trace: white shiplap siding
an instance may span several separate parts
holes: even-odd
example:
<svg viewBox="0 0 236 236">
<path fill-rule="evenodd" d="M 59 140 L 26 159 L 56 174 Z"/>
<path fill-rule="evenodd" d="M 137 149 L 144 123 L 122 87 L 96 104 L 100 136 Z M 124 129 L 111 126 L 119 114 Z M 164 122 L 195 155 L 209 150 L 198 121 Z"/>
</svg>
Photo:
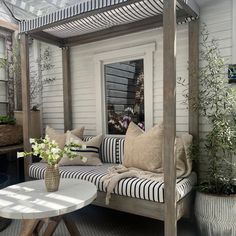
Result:
<svg viewBox="0 0 236 236">
<path fill-rule="evenodd" d="M 94 73 L 95 68 L 94 61 L 94 55 L 105 52 L 147 44 L 153 42 L 156 44 L 156 49 L 154 55 L 154 74 L 153 89 L 154 95 L 153 99 L 154 107 L 154 124 L 162 120 L 163 112 L 163 61 L 162 57 L 163 57 L 162 29 L 150 30 L 102 41 L 80 46 L 76 46 L 71 49 L 71 59 L 72 93 L 72 106 L 73 128 L 82 125 L 86 126 L 86 135 L 96 135 L 96 90 L 95 86 L 96 76 Z M 187 80 L 188 76 L 188 28 L 187 24 L 178 26 L 177 41 L 177 77 L 181 77 Z M 183 87 L 177 85 L 177 132 L 184 132 L 188 131 L 188 112 L 186 106 L 182 104 L 183 99 Z"/>
<path fill-rule="evenodd" d="M 43 129 L 47 125 L 61 131 L 64 131 L 63 99 L 63 91 L 62 68 L 62 54 L 61 49 L 55 46 L 44 44 L 41 45 L 41 48 L 42 52 L 45 48 L 50 47 L 51 57 L 51 63 L 54 67 L 50 70 L 46 72 L 44 71 L 43 73 L 43 77 L 47 77 L 54 78 L 56 79 L 51 83 L 43 86 L 42 101 L 42 111 Z"/>
<path fill-rule="evenodd" d="M 216 0 L 210 2 L 204 6 L 201 10 L 200 18 L 200 22 L 206 24 L 210 34 L 209 36 L 214 38 L 218 40 L 219 47 L 221 52 L 221 54 L 224 58 L 226 63 L 231 63 L 232 57 L 232 11 L 231 7 L 234 0 Z M 203 139 L 209 129 L 209 126 L 204 118 L 200 118 L 200 137 Z M 199 170 L 203 174 L 199 176 L 204 176 L 207 167 L 206 162 L 206 157 L 203 151 L 200 156 L 199 166 Z"/>
</svg>

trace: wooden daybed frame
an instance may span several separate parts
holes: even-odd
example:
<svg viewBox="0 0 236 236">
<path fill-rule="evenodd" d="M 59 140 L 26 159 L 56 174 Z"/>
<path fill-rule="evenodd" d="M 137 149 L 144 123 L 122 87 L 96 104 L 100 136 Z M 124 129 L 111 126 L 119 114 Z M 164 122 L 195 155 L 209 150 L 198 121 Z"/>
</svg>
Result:
<svg viewBox="0 0 236 236">
<path fill-rule="evenodd" d="M 49 43 L 56 45 L 62 48 L 63 67 L 63 86 L 64 108 L 64 126 L 65 130 L 72 129 L 70 74 L 70 47 L 76 45 L 88 43 L 132 33 L 140 31 L 163 26 L 163 70 L 164 94 L 164 163 L 165 203 L 159 203 L 150 202 L 138 199 L 132 199 L 128 197 L 113 196 L 109 206 L 111 208 L 149 217 L 165 221 L 165 236 L 177 236 L 177 220 L 181 218 L 186 211 L 191 203 L 191 193 L 178 202 L 176 202 L 176 165 L 174 157 L 174 144 L 176 132 L 176 96 L 175 92 L 176 88 L 176 24 L 180 22 L 188 22 L 189 26 L 189 55 L 189 96 L 198 94 L 198 52 L 199 24 L 198 20 L 199 14 L 199 9 L 194 0 L 107 0 L 100 1 L 94 0 L 88 0 L 88 3 L 80 3 L 74 6 L 34 19 L 20 22 L 22 90 L 23 120 L 24 147 L 27 152 L 31 147 L 29 142 L 30 132 L 29 67 L 28 37 L 31 37 Z M 148 4 L 152 2 L 158 5 L 157 14 L 152 16 L 148 15 L 138 21 L 124 22 L 124 15 L 119 13 L 120 9 L 124 9 L 126 12 L 130 10 L 129 15 L 131 19 L 134 12 L 129 9 L 135 9 L 137 5 L 140 9 L 144 1 Z M 104 21 L 100 21 L 98 25 L 94 24 L 97 29 L 81 34 L 76 26 L 79 21 L 86 18 L 88 22 L 92 20 L 91 16 L 95 17 L 97 21 L 102 18 L 97 15 L 110 17 L 111 22 L 114 17 L 120 17 L 119 21 L 107 28 L 98 28 Z M 189 131 L 194 137 L 196 142 L 198 139 L 198 112 L 189 108 Z M 74 23 L 74 31 L 78 30 L 78 33 L 71 36 L 67 33 L 62 37 L 58 37 L 57 33 L 59 28 L 61 34 L 68 27 L 73 28 Z M 95 204 L 104 206 L 104 193 L 99 193 L 98 197 Z M 25 171 L 26 181 L 28 178 L 28 167 L 32 162 L 31 157 L 25 160 Z M 142 15 L 145 14 L 146 8 L 142 8 Z M 118 23 L 123 20 L 122 24 Z M 101 2 L 100 6 L 97 2 Z M 70 26 L 66 25 L 70 22 Z M 132 7 L 127 8 L 128 5 Z"/>
</svg>

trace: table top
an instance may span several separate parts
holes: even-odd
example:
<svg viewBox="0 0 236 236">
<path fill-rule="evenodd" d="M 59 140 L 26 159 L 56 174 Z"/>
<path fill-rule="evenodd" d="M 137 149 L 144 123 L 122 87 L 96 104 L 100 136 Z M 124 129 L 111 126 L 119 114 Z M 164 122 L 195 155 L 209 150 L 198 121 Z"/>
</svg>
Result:
<svg viewBox="0 0 236 236">
<path fill-rule="evenodd" d="M 46 218 L 65 214 L 79 209 L 89 204 L 96 198 L 97 194 L 97 189 L 95 185 L 87 181 L 80 180 L 76 179 L 61 179 L 60 181 L 59 190 L 55 192 L 47 192 L 45 185 L 44 180 L 39 180 L 31 181 L 9 186 L 1 190 L 0 191 L 0 216 L 7 218 L 16 219 L 35 219 Z"/>
</svg>

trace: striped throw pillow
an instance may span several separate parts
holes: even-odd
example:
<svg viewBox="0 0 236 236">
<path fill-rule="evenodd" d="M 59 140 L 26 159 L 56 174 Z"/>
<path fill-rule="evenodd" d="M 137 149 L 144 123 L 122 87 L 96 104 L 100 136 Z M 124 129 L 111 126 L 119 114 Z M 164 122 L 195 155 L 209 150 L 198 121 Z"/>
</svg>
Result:
<svg viewBox="0 0 236 236">
<path fill-rule="evenodd" d="M 71 133 L 70 131 L 67 131 L 66 142 L 66 144 L 69 144 L 70 142 L 74 142 L 78 144 L 85 145 L 86 145 L 86 149 L 82 150 L 77 150 L 78 154 L 78 157 L 73 159 L 72 160 L 66 157 L 64 157 L 60 160 L 59 165 L 65 166 L 68 165 L 102 165 L 102 163 L 99 157 L 99 150 L 103 137 L 102 135 L 99 135 L 85 142 Z M 83 162 L 79 156 L 85 157 L 88 160 L 85 162 Z"/>
</svg>

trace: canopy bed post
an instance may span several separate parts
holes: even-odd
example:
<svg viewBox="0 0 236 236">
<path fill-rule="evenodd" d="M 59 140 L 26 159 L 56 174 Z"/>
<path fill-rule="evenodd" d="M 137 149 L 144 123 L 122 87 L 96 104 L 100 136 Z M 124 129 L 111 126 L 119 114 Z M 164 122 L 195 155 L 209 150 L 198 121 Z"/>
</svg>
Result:
<svg viewBox="0 0 236 236">
<path fill-rule="evenodd" d="M 63 96 L 64 114 L 64 131 L 71 130 L 72 128 L 72 115 L 71 96 L 71 88 L 70 69 L 70 48 L 68 47 L 62 47 L 62 53 L 63 79 Z"/>
<path fill-rule="evenodd" d="M 199 131 L 199 115 L 197 110 L 193 109 L 193 105 L 196 101 L 193 100 L 193 98 L 196 99 L 198 95 L 198 80 L 199 58 L 199 20 L 197 20 L 189 22 L 189 44 L 191 47 L 189 46 L 189 133 L 193 135 L 195 143 L 199 142 L 198 141 Z"/>
<path fill-rule="evenodd" d="M 22 90 L 22 99 L 23 119 L 23 134 L 24 150 L 27 152 L 31 151 L 31 146 L 29 141 L 30 135 L 30 87 L 29 66 L 29 52 L 28 39 L 28 35 L 26 34 L 21 34 L 20 41 L 20 45 L 21 65 L 21 70 Z M 25 158 L 24 159 L 24 168 L 25 180 L 29 180 L 29 176 L 28 169 L 29 171 L 29 166 L 32 162 L 32 157 L 27 157 Z"/>
<path fill-rule="evenodd" d="M 164 149 L 163 147 L 164 155 L 163 153 L 164 161 L 164 175 L 165 213 L 164 219 L 165 231 L 165 236 L 177 236 L 177 222 L 176 199 L 176 161 L 174 157 L 174 147 L 176 132 L 176 0 L 164 0 L 163 19 L 163 75 L 164 89 L 163 96 L 164 105 L 163 109 L 164 129 Z"/>
</svg>

